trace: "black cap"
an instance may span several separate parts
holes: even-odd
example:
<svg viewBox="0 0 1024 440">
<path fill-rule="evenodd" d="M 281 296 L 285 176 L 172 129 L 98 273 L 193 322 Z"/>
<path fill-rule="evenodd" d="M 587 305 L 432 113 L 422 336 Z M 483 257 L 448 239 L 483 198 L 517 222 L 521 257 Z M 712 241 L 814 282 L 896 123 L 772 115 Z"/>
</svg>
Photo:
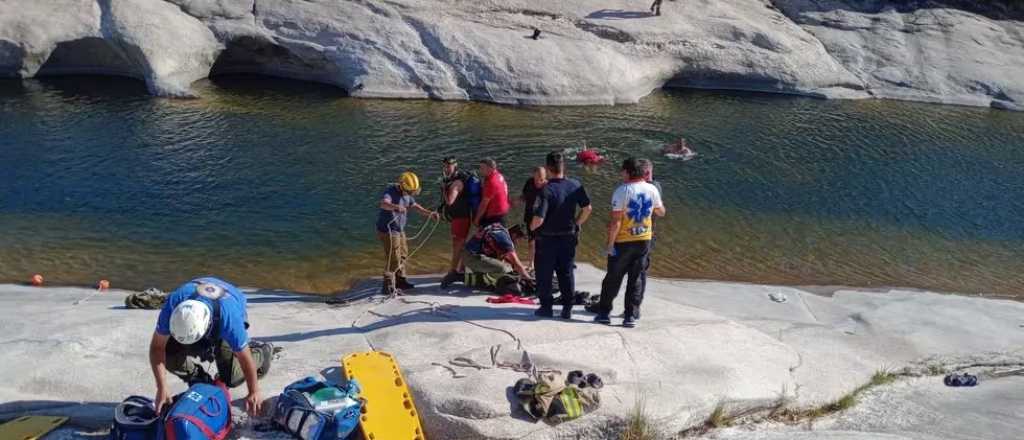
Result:
<svg viewBox="0 0 1024 440">
<path fill-rule="evenodd" d="M 442 159 L 442 163 L 448 165 L 458 164 L 457 163 L 457 159 L 453 156 L 447 156 Z"/>
</svg>

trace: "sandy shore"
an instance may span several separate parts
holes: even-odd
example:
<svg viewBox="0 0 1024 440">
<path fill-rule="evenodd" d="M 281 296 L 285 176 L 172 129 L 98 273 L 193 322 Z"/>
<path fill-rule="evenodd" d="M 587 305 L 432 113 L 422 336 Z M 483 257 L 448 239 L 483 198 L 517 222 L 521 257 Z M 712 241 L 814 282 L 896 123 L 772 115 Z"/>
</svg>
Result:
<svg viewBox="0 0 1024 440">
<path fill-rule="evenodd" d="M 376 349 L 394 353 L 400 361 L 431 439 L 504 439 L 607 438 L 624 420 L 640 395 L 646 400 L 648 416 L 669 435 L 703 423 L 718 405 L 732 412 L 763 412 L 780 404 L 795 410 L 819 407 L 842 397 L 884 370 L 908 376 L 866 392 L 853 409 L 795 426 L 764 422 L 709 434 L 728 439 L 822 438 L 945 438 L 998 439 L 1019 437 L 1024 381 L 1016 377 L 987 380 L 974 389 L 944 388 L 937 373 L 967 366 L 976 373 L 1024 366 L 1024 303 L 896 290 L 882 292 L 840 288 L 827 297 L 794 287 L 652 279 L 640 329 L 593 325 L 588 314 L 578 310 L 573 322 L 534 319 L 530 307 L 486 304 L 482 295 L 462 290 L 439 291 L 436 277 L 419 277 L 420 287 L 402 300 L 357 303 L 346 307 L 325 305 L 324 299 L 279 291 L 249 290 L 252 335 L 285 348 L 263 383 L 264 397 L 273 397 L 285 384 L 309 374 L 336 377 L 340 357 L 348 352 Z M 145 353 L 157 312 L 123 309 L 124 290 L 101 293 L 76 306 L 72 304 L 92 291 L 78 288 L 40 288 L 0 285 L 0 342 L 5 356 L 0 368 L 0 420 L 28 412 L 72 415 L 74 426 L 61 432 L 59 438 L 76 438 L 74 433 L 108 425 L 112 405 L 129 395 L 154 392 Z M 524 349 L 538 365 L 565 370 L 582 369 L 599 373 L 606 381 L 601 410 L 582 419 L 556 427 L 524 421 L 505 392 L 523 374 L 503 369 L 456 369 L 462 378 L 439 366 L 460 355 L 491 366 L 490 349 L 501 346 L 499 360 L 520 361 Z M 582 265 L 578 273 L 579 289 L 597 293 L 604 272 Z M 241 438 L 268 438 L 251 430 L 245 416 L 236 416 Z M 785 303 L 770 301 L 769 294 L 785 295 Z M 376 289 L 371 282 L 354 289 Z"/>
</svg>

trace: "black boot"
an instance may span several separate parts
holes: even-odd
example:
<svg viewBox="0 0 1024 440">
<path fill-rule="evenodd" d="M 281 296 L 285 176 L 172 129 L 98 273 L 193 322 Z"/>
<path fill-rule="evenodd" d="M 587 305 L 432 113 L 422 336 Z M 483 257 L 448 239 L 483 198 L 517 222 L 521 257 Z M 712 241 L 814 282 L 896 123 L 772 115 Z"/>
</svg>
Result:
<svg viewBox="0 0 1024 440">
<path fill-rule="evenodd" d="M 455 283 L 464 281 L 464 275 L 454 271 L 450 271 L 445 275 L 440 284 L 440 288 L 446 289 Z"/>
<path fill-rule="evenodd" d="M 405 290 L 410 290 L 415 288 L 415 285 L 411 284 L 405 277 L 399 277 L 396 281 L 396 285 L 395 285 L 398 289 Z"/>
</svg>

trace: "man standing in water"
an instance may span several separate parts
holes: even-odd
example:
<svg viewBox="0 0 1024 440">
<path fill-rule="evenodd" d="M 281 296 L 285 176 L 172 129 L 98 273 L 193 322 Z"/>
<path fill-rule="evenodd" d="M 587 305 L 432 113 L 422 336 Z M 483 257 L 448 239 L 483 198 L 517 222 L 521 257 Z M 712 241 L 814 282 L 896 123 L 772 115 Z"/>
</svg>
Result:
<svg viewBox="0 0 1024 440">
<path fill-rule="evenodd" d="M 660 193 L 653 185 L 644 181 L 644 173 L 635 158 L 628 158 L 623 162 L 621 170 L 624 183 L 613 192 L 611 218 L 608 226 L 607 241 L 607 272 L 602 284 L 600 302 L 595 322 L 603 324 L 610 324 L 610 313 L 624 277 L 628 277 L 625 298 L 625 310 L 623 326 L 629 328 L 635 327 L 640 316 L 639 309 L 643 299 L 640 284 L 640 276 L 643 266 L 647 260 L 653 234 L 652 225 L 652 217 L 666 215 Z"/>
<path fill-rule="evenodd" d="M 642 269 L 640 276 L 640 297 L 642 298 L 646 291 L 647 279 L 648 271 L 651 264 L 651 256 L 655 247 L 656 234 L 654 233 L 655 219 L 652 217 L 652 236 L 648 255 Z M 644 181 L 653 185 L 657 189 L 659 194 L 663 194 L 662 187 L 659 182 L 653 179 L 653 163 L 647 159 L 640 159 L 637 161 L 644 173 Z"/>
<path fill-rule="evenodd" d="M 482 191 L 480 203 L 474 222 L 478 227 L 483 227 L 493 223 L 500 223 L 504 225 L 506 216 L 510 208 L 510 202 L 508 194 L 508 188 L 505 178 L 499 171 L 495 160 L 488 158 L 480 162 L 479 171 L 482 182 Z"/>
<path fill-rule="evenodd" d="M 525 182 L 521 192 L 520 200 L 523 204 L 524 212 L 524 226 L 527 230 L 526 234 L 529 242 L 529 250 L 530 262 L 531 268 L 536 258 L 536 235 L 534 231 L 530 230 L 530 226 L 533 216 L 533 208 L 537 198 L 541 191 L 547 182 L 547 176 L 546 167 L 539 166 L 534 168 L 532 177 Z"/>
<path fill-rule="evenodd" d="M 385 252 L 385 270 L 382 291 L 387 295 L 399 289 L 411 289 L 415 287 L 406 278 L 405 266 L 408 255 L 407 239 L 404 231 L 407 221 L 407 211 L 410 207 L 423 215 L 433 219 L 438 219 L 438 213 L 427 210 L 417 203 L 413 197 L 420 192 L 420 183 L 418 177 L 413 173 L 408 171 L 401 174 L 397 183 L 390 184 L 385 191 L 379 203 L 380 209 L 376 226 L 378 239 L 382 242 Z"/>
<path fill-rule="evenodd" d="M 470 176 L 468 172 L 458 169 L 457 160 L 453 157 L 446 157 L 442 162 L 443 181 L 442 186 L 442 192 L 444 199 L 444 215 L 449 219 L 451 226 L 452 253 L 449 271 L 442 280 L 441 287 L 446 288 L 452 283 L 463 279 L 463 275 L 460 271 L 462 267 L 462 251 L 470 232 L 472 212 L 467 185 Z"/>
<path fill-rule="evenodd" d="M 534 215 L 529 226 L 537 235 L 537 252 L 535 264 L 538 296 L 542 305 L 534 314 L 540 317 L 553 317 L 553 301 L 552 290 L 553 276 L 557 273 L 562 300 L 561 319 L 571 319 L 575 287 L 574 283 L 575 255 L 579 237 L 580 229 L 590 216 L 592 209 L 588 194 L 579 181 L 565 177 L 565 162 L 563 154 L 558 151 L 547 154 L 546 163 L 549 179 L 534 203 Z"/>
</svg>

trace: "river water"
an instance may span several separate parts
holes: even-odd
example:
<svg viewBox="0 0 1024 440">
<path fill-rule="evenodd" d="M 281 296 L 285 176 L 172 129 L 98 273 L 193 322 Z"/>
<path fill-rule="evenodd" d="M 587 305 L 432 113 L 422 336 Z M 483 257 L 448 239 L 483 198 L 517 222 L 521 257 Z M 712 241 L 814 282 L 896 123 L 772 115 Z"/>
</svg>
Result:
<svg viewBox="0 0 1024 440">
<path fill-rule="evenodd" d="M 613 163 L 633 154 L 653 158 L 670 215 L 659 223 L 654 272 L 661 276 L 808 285 L 900 286 L 1014 296 L 1024 292 L 1024 113 L 886 101 L 829 101 L 782 96 L 691 91 L 658 91 L 637 105 L 609 107 L 512 107 L 473 103 L 349 99 L 331 87 L 264 78 L 226 77 L 198 84 L 202 99 L 178 100 L 149 97 L 140 83 L 119 78 L 71 77 L 0 83 L 0 282 L 21 282 L 38 271 L 52 284 L 91 284 L 102 277 L 123 288 L 171 287 L 197 274 L 217 274 L 240 284 L 312 292 L 335 292 L 362 278 L 379 274 L 383 261 L 373 234 L 376 200 L 386 184 L 405 168 L 415 169 L 427 183 L 419 200 L 428 206 L 438 203 L 439 158 L 454 154 L 470 165 L 486 155 L 499 161 L 514 193 L 548 151 L 587 144 L 605 150 Z M 595 217 L 585 230 L 580 259 L 600 264 L 608 199 L 619 177 L 613 164 L 590 171 L 574 165 L 569 172 L 583 181 L 596 203 Z M 447 232 L 443 224 L 414 258 L 414 271 L 433 272 L 445 269 Z M 660 157 L 659 148 L 682 134 L 700 154 L 686 163 Z"/>
</svg>

